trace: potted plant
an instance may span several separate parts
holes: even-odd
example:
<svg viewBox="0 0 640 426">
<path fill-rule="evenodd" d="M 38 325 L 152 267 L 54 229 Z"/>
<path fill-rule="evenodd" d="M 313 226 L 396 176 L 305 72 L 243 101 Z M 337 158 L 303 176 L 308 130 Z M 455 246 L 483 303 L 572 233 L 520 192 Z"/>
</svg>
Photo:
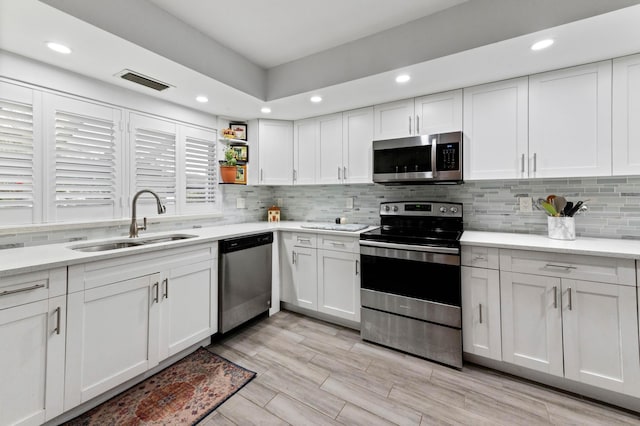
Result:
<svg viewBox="0 0 640 426">
<path fill-rule="evenodd" d="M 225 160 L 221 163 L 220 167 L 221 171 L 220 172 L 222 181 L 226 183 L 234 183 L 236 178 L 236 169 L 237 161 L 235 151 L 227 146 L 224 153 L 225 155 Z"/>
</svg>

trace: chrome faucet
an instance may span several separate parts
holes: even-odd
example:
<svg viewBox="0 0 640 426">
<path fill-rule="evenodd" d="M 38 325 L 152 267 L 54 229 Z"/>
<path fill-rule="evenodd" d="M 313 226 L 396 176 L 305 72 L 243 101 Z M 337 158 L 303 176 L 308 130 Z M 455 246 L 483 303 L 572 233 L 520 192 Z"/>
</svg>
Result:
<svg viewBox="0 0 640 426">
<path fill-rule="evenodd" d="M 137 192 L 134 196 L 132 202 L 132 217 L 130 227 L 129 238 L 133 238 L 138 237 L 138 230 L 146 230 L 147 226 L 147 219 L 145 216 L 143 219 L 143 226 L 137 226 L 136 210 L 137 200 L 140 195 L 144 193 L 150 193 L 156 198 L 158 214 L 163 214 L 166 212 L 166 208 L 161 202 L 159 197 L 156 193 L 148 189 L 144 189 Z"/>
</svg>

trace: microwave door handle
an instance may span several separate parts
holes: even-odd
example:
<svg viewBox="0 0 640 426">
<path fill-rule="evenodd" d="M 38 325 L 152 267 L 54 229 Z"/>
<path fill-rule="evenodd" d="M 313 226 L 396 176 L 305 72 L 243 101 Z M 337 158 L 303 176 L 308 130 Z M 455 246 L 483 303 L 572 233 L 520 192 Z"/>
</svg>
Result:
<svg viewBox="0 0 640 426">
<path fill-rule="evenodd" d="M 434 135 L 435 136 L 429 136 L 431 143 L 432 154 L 431 157 L 432 162 L 431 166 L 432 170 L 432 174 L 433 178 L 437 178 L 438 173 L 437 166 L 437 143 L 438 137 Z"/>
</svg>

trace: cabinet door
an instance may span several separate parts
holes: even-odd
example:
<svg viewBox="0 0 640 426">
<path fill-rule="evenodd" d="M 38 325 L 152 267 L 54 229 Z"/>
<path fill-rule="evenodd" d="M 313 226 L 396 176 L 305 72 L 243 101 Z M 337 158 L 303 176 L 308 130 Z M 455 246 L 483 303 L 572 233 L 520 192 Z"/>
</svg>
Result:
<svg viewBox="0 0 640 426">
<path fill-rule="evenodd" d="M 319 144 L 319 152 L 317 157 L 318 183 L 327 184 L 343 183 L 343 172 L 342 145 L 343 132 L 342 127 L 342 114 L 338 113 L 318 118 Z"/>
<path fill-rule="evenodd" d="M 217 279 L 216 268 L 213 261 L 206 261 L 188 265 L 172 268 L 163 278 L 160 285 L 161 312 L 160 310 L 161 322 L 160 360 L 175 354 L 208 337 L 217 331 L 217 296 Z"/>
<path fill-rule="evenodd" d="M 295 290 L 293 278 L 293 270 L 295 254 L 294 249 L 294 234 L 290 232 L 280 232 L 280 248 L 279 265 L 281 293 L 281 301 L 292 304 L 296 304 Z"/>
<path fill-rule="evenodd" d="M 106 285 L 89 290 L 68 294 L 67 358 L 65 381 L 65 411 L 98 395 L 144 372 L 158 363 L 158 359 L 160 282 L 160 274 L 154 274 Z"/>
<path fill-rule="evenodd" d="M 529 152 L 533 177 L 605 176 L 611 174 L 611 60 L 603 62 L 530 76 L 529 98 L 530 104 Z"/>
<path fill-rule="evenodd" d="M 528 171 L 528 77 L 513 79 L 464 89 L 464 127 L 463 131 L 464 141 L 464 176 L 466 180 L 527 178 Z"/>
<path fill-rule="evenodd" d="M 342 147 L 343 169 L 343 181 L 346 183 L 372 183 L 372 153 L 373 127 L 373 107 L 369 107 L 343 113 L 343 130 Z"/>
<path fill-rule="evenodd" d="M 316 181 L 316 163 L 318 148 L 318 124 L 316 119 L 308 119 L 294 122 L 294 184 L 314 184 Z"/>
<path fill-rule="evenodd" d="M 613 175 L 621 175 L 640 174 L 640 54 L 613 60 L 613 113 L 612 117 L 613 153 Z"/>
<path fill-rule="evenodd" d="M 39 425 L 63 412 L 65 338 L 66 298 L 61 296 L 49 300 L 45 300 L 0 310 L 0 342 L 3 342 L 0 351 L 1 364 L 0 372 L 0 424 Z"/>
<path fill-rule="evenodd" d="M 317 310 L 318 306 L 317 281 L 317 249 L 302 247 L 294 247 L 292 257 L 292 271 L 293 293 L 292 298 L 295 305 L 312 310 Z"/>
<path fill-rule="evenodd" d="M 636 296 L 636 289 L 632 287 L 592 282 L 562 279 L 563 295 L 563 321 L 565 376 L 570 379 L 636 397 L 640 396 L 640 364 Z"/>
<path fill-rule="evenodd" d="M 260 168 L 259 169 L 259 183 L 265 185 L 291 185 L 293 181 L 293 123 L 288 121 L 260 120 L 259 122 L 258 147 Z"/>
<path fill-rule="evenodd" d="M 457 131 L 462 130 L 462 89 L 420 97 L 415 99 L 415 134 L 420 135 L 428 135 L 438 133 Z"/>
<path fill-rule="evenodd" d="M 326 250 L 318 250 L 318 311 L 334 316 L 357 322 L 360 322 L 360 293 L 359 254 Z"/>
<path fill-rule="evenodd" d="M 498 360 L 502 359 L 500 312 L 500 290 L 499 271 L 472 267 L 462 266 L 462 304 L 463 326 L 463 348 L 466 352 Z"/>
<path fill-rule="evenodd" d="M 502 353 L 504 361 L 557 376 L 563 376 L 562 326 L 560 290 L 560 279 L 551 277 L 507 272 L 500 272 L 502 330 Z"/>
<path fill-rule="evenodd" d="M 403 100 L 374 106 L 374 140 L 390 139 L 409 136 L 414 134 L 414 124 L 413 120 L 414 112 L 414 98 Z"/>
</svg>

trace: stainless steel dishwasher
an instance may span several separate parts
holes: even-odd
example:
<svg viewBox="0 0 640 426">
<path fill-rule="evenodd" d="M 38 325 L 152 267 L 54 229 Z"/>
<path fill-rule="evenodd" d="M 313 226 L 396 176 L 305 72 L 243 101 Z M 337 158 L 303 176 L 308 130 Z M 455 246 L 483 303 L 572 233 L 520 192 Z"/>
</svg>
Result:
<svg viewBox="0 0 640 426">
<path fill-rule="evenodd" d="M 268 310 L 271 306 L 272 272 L 272 250 L 273 234 L 270 232 L 222 240 L 219 241 L 219 327 L 220 333 L 225 333 L 247 321 Z"/>
</svg>

